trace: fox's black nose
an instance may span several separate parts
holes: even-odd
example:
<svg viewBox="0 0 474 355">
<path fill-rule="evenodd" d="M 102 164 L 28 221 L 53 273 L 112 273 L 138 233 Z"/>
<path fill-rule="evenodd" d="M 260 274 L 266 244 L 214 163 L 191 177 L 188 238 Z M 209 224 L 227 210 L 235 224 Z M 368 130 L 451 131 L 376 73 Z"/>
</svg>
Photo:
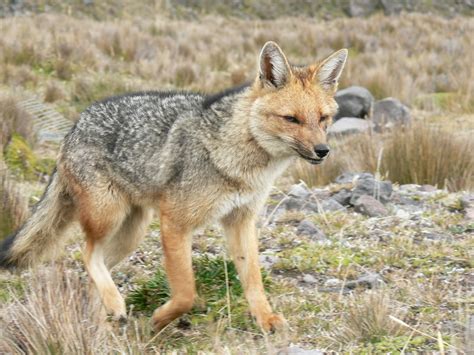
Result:
<svg viewBox="0 0 474 355">
<path fill-rule="evenodd" d="M 324 144 L 317 144 L 314 148 L 314 150 L 316 154 L 319 158 L 324 158 L 329 153 L 330 149 L 328 145 Z"/>
</svg>

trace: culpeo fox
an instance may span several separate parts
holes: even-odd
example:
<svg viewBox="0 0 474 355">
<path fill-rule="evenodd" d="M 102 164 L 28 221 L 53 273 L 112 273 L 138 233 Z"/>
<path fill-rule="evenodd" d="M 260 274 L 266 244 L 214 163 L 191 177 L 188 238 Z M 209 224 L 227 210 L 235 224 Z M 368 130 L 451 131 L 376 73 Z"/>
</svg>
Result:
<svg viewBox="0 0 474 355">
<path fill-rule="evenodd" d="M 180 92 L 144 92 L 110 98 L 92 105 L 82 113 L 78 122 L 64 139 L 54 173 L 42 199 L 37 205 L 31 217 L 15 234 L 4 241 L 0 249 L 0 265 L 4 267 L 29 266 L 49 255 L 57 248 L 67 226 L 78 219 L 86 236 L 84 259 L 87 270 L 96 287 L 107 312 L 117 319 L 126 318 L 125 304 L 108 271 L 134 250 L 144 235 L 155 208 L 159 213 L 164 264 L 171 290 L 171 299 L 155 311 L 152 318 L 155 329 L 160 329 L 192 308 L 196 293 L 191 258 L 191 236 L 195 230 L 212 222 L 220 222 L 227 237 L 230 254 L 236 266 L 253 316 L 265 331 L 284 325 L 284 317 L 273 312 L 265 296 L 259 267 L 257 237 L 255 224 L 257 213 L 264 203 L 273 182 L 296 158 L 302 158 L 313 164 L 322 163 L 329 152 L 325 131 L 337 109 L 334 96 L 339 78 L 347 57 L 347 50 L 341 50 L 319 63 L 304 67 L 290 65 L 277 43 L 269 42 L 262 48 L 258 63 L 258 76 L 252 84 L 210 97 L 196 93 Z"/>
</svg>

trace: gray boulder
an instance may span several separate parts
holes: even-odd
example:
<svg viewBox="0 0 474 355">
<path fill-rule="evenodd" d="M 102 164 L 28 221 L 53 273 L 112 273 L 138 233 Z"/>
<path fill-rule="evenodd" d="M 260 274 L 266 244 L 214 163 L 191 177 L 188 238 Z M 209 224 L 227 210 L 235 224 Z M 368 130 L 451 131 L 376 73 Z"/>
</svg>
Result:
<svg viewBox="0 0 474 355">
<path fill-rule="evenodd" d="M 410 124 L 411 120 L 410 112 L 408 107 L 403 104 L 398 100 L 394 98 L 385 98 L 385 99 L 375 102 L 373 112 L 372 120 L 377 128 L 388 128 L 392 127 L 396 125 L 406 125 Z"/>
<path fill-rule="evenodd" d="M 354 203 L 354 207 L 355 211 L 360 213 L 366 216 L 373 217 L 379 217 L 388 215 L 388 211 L 382 203 L 371 196 L 367 195 L 361 195 Z"/>
<path fill-rule="evenodd" d="M 364 118 L 371 115 L 372 108 L 374 103 L 374 98 L 372 94 L 366 88 L 358 86 L 352 86 L 345 89 L 341 90 L 336 93 L 335 98 L 336 102 L 338 103 L 339 109 L 337 113 L 334 117 L 335 122 L 336 121 L 343 117 Z"/>
<path fill-rule="evenodd" d="M 377 9 L 379 2 L 378 0 L 350 0 L 347 7 L 347 14 L 352 17 L 363 17 L 367 16 L 371 14 Z"/>
<path fill-rule="evenodd" d="M 357 181 L 351 197 L 350 203 L 354 206 L 358 198 L 364 195 L 374 196 L 375 198 L 383 203 L 387 203 L 390 199 L 393 191 L 392 183 L 389 181 L 383 181 L 377 180 L 370 176 L 361 176 Z"/>
<path fill-rule="evenodd" d="M 356 133 L 360 133 L 365 132 L 371 129 L 373 125 L 370 121 L 358 118 L 348 117 L 343 117 L 338 120 L 328 128 L 328 135 L 344 135 Z"/>
</svg>

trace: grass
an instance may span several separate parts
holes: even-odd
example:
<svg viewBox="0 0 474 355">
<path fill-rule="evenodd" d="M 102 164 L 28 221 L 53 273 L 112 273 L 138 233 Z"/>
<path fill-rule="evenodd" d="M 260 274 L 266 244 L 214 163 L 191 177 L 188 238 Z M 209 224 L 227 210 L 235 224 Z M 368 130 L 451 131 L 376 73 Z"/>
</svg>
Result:
<svg viewBox="0 0 474 355">
<path fill-rule="evenodd" d="M 247 311 L 242 289 L 235 266 L 232 262 L 220 257 L 202 256 L 194 259 L 196 284 L 198 299 L 191 314 L 199 316 L 193 318 L 196 323 L 211 323 L 228 317 L 229 326 L 234 326 L 241 329 L 256 329 Z M 153 277 L 131 292 L 127 298 L 127 305 L 134 312 L 139 312 L 150 316 L 155 309 L 169 300 L 170 294 L 164 270 L 160 268 Z M 264 284 L 268 292 L 271 283 L 269 277 L 263 272 Z M 231 304 L 231 309 L 227 308 Z M 228 299 L 231 303 L 227 303 Z"/>
<path fill-rule="evenodd" d="M 435 127 L 424 122 L 416 122 L 409 127 L 395 129 L 382 135 L 369 134 L 361 134 L 347 138 L 334 138 L 330 143 L 333 147 L 333 151 L 327 162 L 320 167 L 313 167 L 304 163 L 299 163 L 292 174 L 295 180 L 303 180 L 310 186 L 322 186 L 332 183 L 337 176 L 346 171 L 368 172 L 377 173 L 391 181 L 401 184 L 428 184 L 454 191 L 474 189 L 474 155 L 467 153 L 474 149 L 473 141 L 466 135 L 455 132 L 447 128 Z"/>
</svg>

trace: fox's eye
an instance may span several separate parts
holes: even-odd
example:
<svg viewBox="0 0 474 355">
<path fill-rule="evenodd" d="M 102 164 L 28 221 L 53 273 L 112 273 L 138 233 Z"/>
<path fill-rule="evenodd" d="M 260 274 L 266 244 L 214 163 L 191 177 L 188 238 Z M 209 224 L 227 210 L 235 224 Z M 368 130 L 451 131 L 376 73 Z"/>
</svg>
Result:
<svg viewBox="0 0 474 355">
<path fill-rule="evenodd" d="M 329 116 L 325 115 L 324 115 L 320 117 L 320 122 L 323 122 L 329 119 Z"/>
<path fill-rule="evenodd" d="M 293 116 L 283 116 L 284 119 L 288 122 L 298 124 L 301 122 L 295 117 Z"/>
</svg>

